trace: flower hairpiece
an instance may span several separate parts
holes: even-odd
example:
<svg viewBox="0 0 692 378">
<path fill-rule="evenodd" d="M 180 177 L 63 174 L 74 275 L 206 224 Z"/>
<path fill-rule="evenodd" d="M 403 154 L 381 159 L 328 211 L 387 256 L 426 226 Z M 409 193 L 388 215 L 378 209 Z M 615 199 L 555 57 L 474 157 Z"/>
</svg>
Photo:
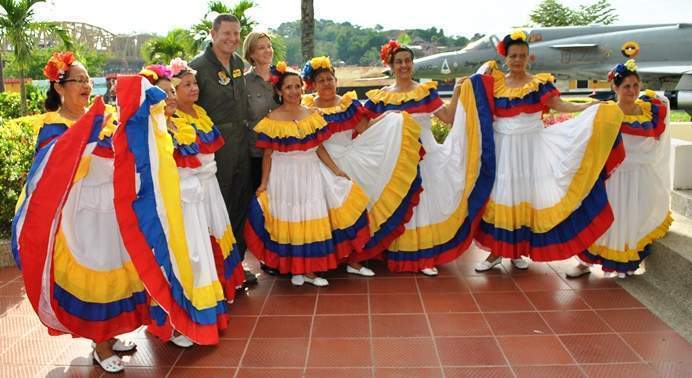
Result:
<svg viewBox="0 0 692 378">
<path fill-rule="evenodd" d="M 398 41 L 394 40 L 390 40 L 390 41 L 384 44 L 381 48 L 380 53 L 380 57 L 383 63 L 383 64 L 387 65 L 389 63 L 389 59 L 392 53 L 401 47 L 401 46 Z"/>
<path fill-rule="evenodd" d="M 637 69 L 636 62 L 632 59 L 628 59 L 625 63 L 621 63 L 615 66 L 608 74 L 608 81 L 613 81 L 616 77 L 621 76 L 628 72 L 636 73 Z"/>
<path fill-rule="evenodd" d="M 271 85 L 276 85 L 278 82 L 281 76 L 287 71 L 288 67 L 285 61 L 280 61 L 275 65 L 271 65 L 270 68 L 270 76 L 269 81 L 273 84 Z"/>
<path fill-rule="evenodd" d="M 520 29 L 516 29 L 511 33 L 505 36 L 498 44 L 496 48 L 499 55 L 506 57 L 507 53 L 507 45 L 509 45 L 511 41 L 521 41 L 528 44 L 528 37 L 525 31 Z"/>
<path fill-rule="evenodd" d="M 168 67 L 171 73 L 171 76 L 174 77 L 180 76 L 184 73 L 189 72 L 196 75 L 196 71 L 189 67 L 186 61 L 176 56 L 170 63 Z"/>
<path fill-rule="evenodd" d="M 63 79 L 65 74 L 70 67 L 76 60 L 75 56 L 72 52 L 66 51 L 68 52 L 54 52 L 49 60 L 45 66 L 43 72 L 46 78 L 51 81 L 59 81 Z"/>
<path fill-rule="evenodd" d="M 314 57 L 307 62 L 305 64 L 301 73 L 302 78 L 305 84 L 306 90 L 311 90 L 314 86 L 313 76 L 316 70 L 320 69 L 333 70 L 331 63 L 330 58 L 326 56 L 321 56 L 319 57 Z"/>
<path fill-rule="evenodd" d="M 152 64 L 154 65 L 149 65 L 142 69 L 138 74 L 146 78 L 153 84 L 157 82 L 162 79 L 170 79 L 172 76 L 172 72 L 167 66 L 159 64 Z"/>
</svg>

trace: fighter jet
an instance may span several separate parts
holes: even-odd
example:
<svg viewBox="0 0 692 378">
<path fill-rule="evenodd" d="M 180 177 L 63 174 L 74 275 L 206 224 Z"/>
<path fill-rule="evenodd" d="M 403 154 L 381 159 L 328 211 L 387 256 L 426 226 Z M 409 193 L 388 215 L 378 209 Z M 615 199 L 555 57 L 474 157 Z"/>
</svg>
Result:
<svg viewBox="0 0 692 378">
<path fill-rule="evenodd" d="M 610 69 L 617 64 L 631 58 L 637 61 L 638 71 L 647 88 L 663 91 L 671 100 L 671 107 L 692 111 L 692 24 L 657 24 L 653 25 L 557 27 L 524 29 L 528 35 L 530 46 L 529 69 L 533 72 L 550 72 L 559 79 L 594 80 L 605 80 Z M 415 60 L 415 77 L 422 79 L 449 80 L 474 73 L 487 60 L 503 60 L 496 50 L 497 43 L 507 34 L 491 34 L 471 43 L 461 50 L 432 55 Z"/>
</svg>

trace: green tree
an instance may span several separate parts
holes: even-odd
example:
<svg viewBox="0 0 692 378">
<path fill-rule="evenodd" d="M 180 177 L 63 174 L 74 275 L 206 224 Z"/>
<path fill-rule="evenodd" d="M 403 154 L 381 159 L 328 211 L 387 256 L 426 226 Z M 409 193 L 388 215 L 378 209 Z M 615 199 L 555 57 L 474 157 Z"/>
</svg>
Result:
<svg viewBox="0 0 692 378">
<path fill-rule="evenodd" d="M 71 42 L 68 33 L 54 22 L 40 22 L 34 21 L 34 6 L 39 3 L 45 2 L 45 0 L 0 0 L 0 7 L 4 12 L 0 17 L 0 27 L 4 39 L 12 45 L 12 53 L 14 60 L 19 68 L 21 110 L 23 114 L 26 112 L 26 87 L 24 81 L 26 70 L 32 58 L 32 53 L 35 47 L 34 33 L 41 32 L 45 32 L 54 34 L 60 39 L 67 49 L 71 49 Z"/>
<path fill-rule="evenodd" d="M 172 29 L 165 37 L 156 37 L 149 40 L 142 46 L 141 54 L 146 63 L 160 63 L 167 64 L 173 59 L 177 57 L 188 59 L 192 58 L 195 54 L 194 41 L 190 31 L 183 29 Z"/>
<path fill-rule="evenodd" d="M 618 19 L 614 9 L 608 0 L 599 0 L 595 3 L 591 5 L 580 5 L 579 9 L 575 10 L 568 7 L 555 0 L 544 0 L 530 14 L 531 21 L 537 25 L 546 27 L 561 26 L 572 26 L 596 24 L 609 25 Z"/>
<path fill-rule="evenodd" d="M 304 62 L 315 56 L 315 24 L 313 0 L 301 0 L 301 49 Z"/>
<path fill-rule="evenodd" d="M 250 17 L 246 12 L 256 5 L 252 0 L 240 0 L 236 5 L 232 6 L 227 5 L 222 1 L 215 0 L 209 2 L 207 11 L 201 21 L 194 25 L 192 29 L 194 36 L 194 48 L 198 51 L 202 50 L 204 46 L 210 37 L 210 32 L 213 25 L 213 20 L 211 17 L 218 14 L 227 13 L 233 14 L 239 20 L 241 28 L 241 42 L 249 34 L 258 23 Z"/>
<path fill-rule="evenodd" d="M 110 53 L 103 51 L 98 51 L 90 49 L 81 44 L 73 45 L 75 54 L 78 60 L 84 64 L 91 76 L 102 76 L 106 63 L 110 57 Z M 32 58 L 26 67 L 25 76 L 34 79 L 43 79 L 43 69 L 46 63 L 54 52 L 62 50 L 62 48 L 43 48 L 32 51 Z M 11 77 L 19 77 L 19 67 L 16 63 L 13 58 L 9 59 L 5 67 L 5 75 Z"/>
</svg>

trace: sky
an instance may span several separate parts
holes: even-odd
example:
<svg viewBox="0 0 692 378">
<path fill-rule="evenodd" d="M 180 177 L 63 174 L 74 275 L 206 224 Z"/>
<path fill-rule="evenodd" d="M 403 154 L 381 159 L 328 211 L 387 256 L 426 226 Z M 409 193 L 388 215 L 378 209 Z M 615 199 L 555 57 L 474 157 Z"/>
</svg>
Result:
<svg viewBox="0 0 692 378">
<path fill-rule="evenodd" d="M 393 1 L 388 0 L 314 0 L 315 18 L 341 22 L 347 21 L 363 27 L 374 27 L 377 23 L 388 29 L 429 28 L 433 26 L 444 29 L 446 35 L 460 35 L 469 37 L 476 33 L 483 34 L 502 31 L 529 23 L 529 14 L 542 0 L 501 1 L 497 0 L 470 1 L 456 0 Z M 152 33 L 162 35 L 174 27 L 187 28 L 196 23 L 204 16 L 208 0 L 48 0 L 43 4 L 38 4 L 36 14 L 39 20 L 87 22 L 117 34 Z M 655 2 L 650 0 L 609 0 L 619 15 L 618 24 L 630 24 L 684 22 L 692 23 L 692 0 L 660 0 Z M 277 28 L 282 22 L 300 20 L 300 0 L 254 0 L 257 5 L 250 12 L 251 17 L 259 22 L 259 29 Z M 564 4 L 576 9 L 579 4 L 591 4 L 597 1 L 559 0 Z M 227 0 L 227 4 L 235 4 L 236 0 Z"/>
</svg>

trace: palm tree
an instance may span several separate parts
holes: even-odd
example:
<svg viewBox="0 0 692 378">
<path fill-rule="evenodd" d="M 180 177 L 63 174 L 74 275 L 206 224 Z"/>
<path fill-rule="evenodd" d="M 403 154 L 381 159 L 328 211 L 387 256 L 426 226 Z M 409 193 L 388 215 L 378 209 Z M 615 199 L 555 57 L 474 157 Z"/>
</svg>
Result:
<svg viewBox="0 0 692 378">
<path fill-rule="evenodd" d="M 12 52 L 19 70 L 21 109 L 23 115 L 26 111 L 26 89 L 24 81 L 26 68 L 32 58 L 32 52 L 35 46 L 34 34 L 38 32 L 45 32 L 55 34 L 63 43 L 66 49 L 71 49 L 71 42 L 68 33 L 57 24 L 52 22 L 37 22 L 33 21 L 34 15 L 34 5 L 44 2 L 46 0 L 0 0 L 0 7 L 4 12 L 0 17 L 0 27 L 3 36 L 12 46 Z"/>
<path fill-rule="evenodd" d="M 301 0 L 301 40 L 303 60 L 311 59 L 314 55 L 314 47 L 315 49 L 314 36 L 315 24 L 313 0 Z"/>
<path fill-rule="evenodd" d="M 192 35 L 188 30 L 182 29 L 174 29 L 168 32 L 166 36 L 153 38 L 147 41 L 142 47 L 141 54 L 144 60 L 148 63 L 160 63 L 167 64 L 171 60 L 177 57 L 188 59 L 195 55 L 194 43 Z"/>
<path fill-rule="evenodd" d="M 223 1 L 215 0 L 209 2 L 207 11 L 201 21 L 192 27 L 194 35 L 196 51 L 201 51 L 208 39 L 213 21 L 210 17 L 213 14 L 229 13 L 234 15 L 239 20 L 241 28 L 241 42 L 249 34 L 258 23 L 247 15 L 247 11 L 256 5 L 252 0 L 241 0 L 233 7 L 226 5 Z"/>
</svg>

